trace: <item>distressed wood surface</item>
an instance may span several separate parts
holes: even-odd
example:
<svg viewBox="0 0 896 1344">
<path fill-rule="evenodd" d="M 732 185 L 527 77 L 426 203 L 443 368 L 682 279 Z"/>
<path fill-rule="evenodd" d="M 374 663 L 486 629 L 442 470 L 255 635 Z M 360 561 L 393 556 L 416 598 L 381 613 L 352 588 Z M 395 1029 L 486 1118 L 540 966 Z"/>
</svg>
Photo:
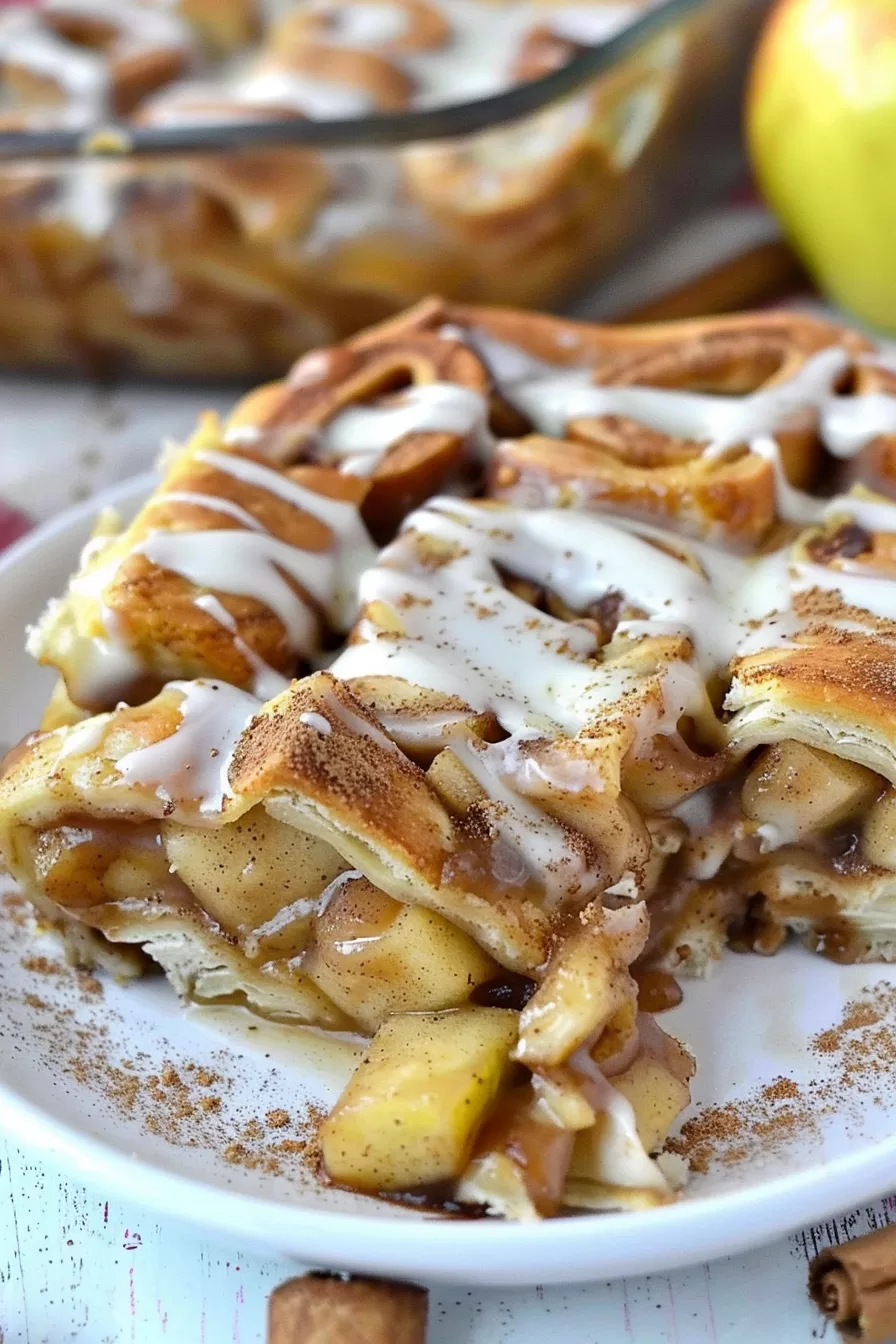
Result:
<svg viewBox="0 0 896 1344">
<path fill-rule="evenodd" d="M 115 1191 L 85 1187 L 58 1174 L 13 1145 L 0 1143 L 0 1342 L 13 1344 L 264 1344 L 266 1299 L 274 1287 L 298 1268 L 290 1261 L 247 1253 L 237 1246 L 218 1243 L 115 1198 Z M 823 1246 L 857 1236 L 896 1217 L 896 1196 L 747 1255 L 672 1273 L 591 1286 L 486 1292 L 432 1288 L 428 1344 L 543 1344 L 553 1336 L 567 1344 L 804 1344 L 829 1336 L 806 1295 L 807 1261 Z"/>
</svg>

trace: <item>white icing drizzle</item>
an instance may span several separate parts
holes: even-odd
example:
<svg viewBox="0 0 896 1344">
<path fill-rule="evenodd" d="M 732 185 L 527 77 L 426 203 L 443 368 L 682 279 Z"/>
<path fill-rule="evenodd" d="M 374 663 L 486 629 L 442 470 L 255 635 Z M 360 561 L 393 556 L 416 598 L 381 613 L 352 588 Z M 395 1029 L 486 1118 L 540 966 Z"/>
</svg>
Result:
<svg viewBox="0 0 896 1344">
<path fill-rule="evenodd" d="M 67 97 L 94 115 L 104 113 L 108 102 L 108 76 L 106 64 L 101 55 L 68 42 L 42 23 L 36 10 L 17 6 L 0 16 L 0 62 L 24 67 L 35 76 L 50 80 L 59 86 Z"/>
<path fill-rule="evenodd" d="M 837 347 L 816 352 L 792 377 L 743 397 L 730 397 L 643 386 L 600 386 L 592 383 L 593 373 L 589 368 L 573 369 L 503 388 L 505 394 L 543 433 L 561 437 L 571 420 L 585 417 L 626 416 L 662 433 L 709 444 L 707 453 L 719 453 L 785 426 L 799 413 L 813 407 L 821 411 L 823 433 L 825 402 L 830 399 L 832 385 L 849 367 L 849 356 Z"/>
<path fill-rule="evenodd" d="M 73 598 L 97 603 L 103 634 L 83 641 L 77 658 L 71 660 L 66 668 L 67 690 L 77 704 L 107 703 L 124 697 L 145 672 L 143 661 L 132 649 L 120 629 L 118 614 L 103 602 L 103 592 L 114 579 L 121 562 L 120 558 L 102 562 L 101 557 L 114 540 L 106 535 L 90 538 L 81 551 L 79 571 L 70 579 L 69 590 Z M 49 602 L 38 624 L 28 629 L 25 649 L 39 661 L 43 656 L 47 642 L 46 629 L 50 630 L 50 644 L 56 637 L 52 632 L 62 603 L 56 599 Z"/>
<path fill-rule="evenodd" d="M 477 329 L 447 324 L 441 330 L 444 336 L 462 340 L 486 362 L 504 394 L 542 433 L 561 438 L 571 420 L 588 417 L 627 416 L 663 434 L 705 443 L 704 456 L 711 457 L 726 453 L 734 446 L 749 443 L 752 450 L 772 461 L 773 432 L 794 423 L 803 411 L 817 411 L 820 435 L 833 456 L 850 457 L 861 451 L 876 435 L 896 434 L 896 396 L 876 392 L 843 397 L 831 390 L 850 364 L 848 353 L 835 346 L 812 354 L 793 375 L 747 396 L 731 397 L 646 386 L 596 386 L 590 366 L 568 367 L 549 363 Z M 774 458 L 779 498 L 790 511 L 781 516 L 806 522 L 807 498 L 792 493 L 778 459 Z"/>
<path fill-rule="evenodd" d="M 21 67 L 36 77 L 52 81 L 73 105 L 83 110 L 85 117 L 98 117 L 110 111 L 111 64 L 159 49 L 176 49 L 188 54 L 194 47 L 188 28 L 176 14 L 164 6 L 129 3 L 118 0 L 44 0 L 39 7 L 17 6 L 0 15 L 0 62 Z M 117 33 L 108 51 L 101 52 L 68 40 L 57 33 L 43 19 L 43 14 L 92 18 L 112 27 Z M 72 171 L 75 178 L 80 175 L 81 164 Z"/>
<path fill-rule="evenodd" d="M 822 517 L 827 520 L 839 515 L 847 515 L 858 525 L 871 531 L 890 532 L 896 533 L 896 503 L 888 500 L 863 498 L 859 496 L 848 495 L 835 497 L 824 502 Z"/>
<path fill-rule="evenodd" d="M 848 397 L 832 398 L 823 411 L 822 433 L 828 450 L 837 458 L 849 458 L 860 452 L 878 435 L 896 435 L 896 396 L 880 393 L 867 393 Z"/>
<path fill-rule="evenodd" d="M 355 86 L 301 73 L 282 67 L 270 66 L 239 79 L 227 91 L 226 96 L 250 105 L 293 109 L 302 112 L 311 119 L 328 120 L 368 116 L 375 110 L 374 102 L 366 91 Z"/>
<path fill-rule="evenodd" d="M 439 7 L 452 28 L 450 41 L 436 48 L 402 55 L 402 64 L 412 75 L 418 86 L 414 101 L 419 107 L 464 101 L 496 92 L 512 83 L 511 66 L 522 41 L 534 25 L 547 22 L 554 11 L 554 5 L 522 0 L 509 4 L 484 4 L 479 0 L 440 0 Z M 620 27 L 636 16 L 639 7 L 634 4 L 617 9 Z M 470 143 L 474 146 L 485 137 L 477 137 Z M 591 10 L 604 6 L 590 5 Z"/>
<path fill-rule="evenodd" d="M 268 534 L 234 530 L 207 530 L 199 532 L 155 532 L 134 546 L 133 553 L 142 555 L 159 567 L 179 575 L 199 587 L 252 598 L 270 609 L 284 626 L 290 647 L 298 653 L 308 653 L 316 647 L 318 627 L 313 611 L 282 574 L 287 574 L 322 606 L 327 607 L 332 597 L 332 566 L 328 556 L 304 552 Z"/>
<path fill-rule="evenodd" d="M 343 723 L 353 732 L 367 737 L 385 750 L 403 757 L 401 750 L 378 726 L 360 715 L 330 692 L 326 692 L 324 700 L 329 714 Z"/>
<path fill-rule="evenodd" d="M 206 450 L 197 453 L 197 459 L 248 484 L 257 486 L 283 499 L 326 525 L 334 533 L 336 556 L 331 562 L 334 568 L 331 619 L 341 629 L 347 629 L 356 612 L 356 588 L 359 575 L 375 559 L 376 551 L 363 523 L 356 504 L 324 495 L 307 489 L 285 475 L 239 455 Z"/>
<path fill-rule="evenodd" d="M 495 337 L 481 328 L 475 326 L 467 328 L 449 323 L 441 326 L 438 332 L 442 337 L 459 341 L 473 350 L 485 363 L 504 392 L 511 385 L 535 378 L 554 376 L 558 371 L 558 366 L 537 358 L 520 347 Z"/>
<path fill-rule="evenodd" d="M 378 47 L 400 40 L 407 32 L 408 14 L 399 4 L 377 3 L 334 3 L 329 0 L 322 0 L 309 6 L 309 13 L 319 15 L 327 21 L 320 39 L 331 45 Z"/>
<path fill-rule="evenodd" d="M 323 736 L 329 736 L 332 732 L 332 726 L 329 720 L 323 716 L 313 711 L 304 712 L 299 715 L 299 721 L 307 726 L 311 727 Z"/>
<path fill-rule="evenodd" d="M 86 159 L 70 166 L 63 176 L 60 212 L 82 233 L 89 238 L 99 238 L 106 234 L 113 224 L 118 211 L 119 193 L 114 170 L 107 161 Z"/>
<path fill-rule="evenodd" d="M 229 445 L 252 447 L 261 439 L 263 431 L 260 426 L 252 424 L 240 424 L 228 427 L 224 434 L 224 442 Z"/>
<path fill-rule="evenodd" d="M 788 643 L 807 623 L 791 606 L 794 593 L 817 585 L 841 589 L 845 599 L 880 615 L 896 617 L 896 585 L 857 574 L 794 563 L 789 548 L 748 561 L 625 519 L 606 520 L 565 510 L 490 509 L 460 500 L 441 499 L 412 515 L 405 530 L 361 581 L 361 603 L 381 603 L 395 615 L 401 634 L 362 619 L 355 642 L 338 657 L 331 670 L 341 677 L 391 676 L 457 698 L 477 712 L 491 710 L 510 737 L 485 758 L 507 786 L 526 794 L 547 785 L 572 792 L 601 785 L 599 771 L 585 762 L 565 760 L 563 753 L 522 751 L 522 738 L 575 735 L 619 709 L 636 728 L 634 751 L 641 751 L 656 735 L 674 735 L 682 715 L 703 712 L 705 677 L 723 672 L 731 660 Z M 645 693 L 652 674 L 632 671 L 626 659 L 599 654 L 587 627 L 543 614 L 502 586 L 496 563 L 557 593 L 578 611 L 613 589 L 648 613 L 644 619 L 621 623 L 613 643 L 670 634 L 687 637 L 694 649 L 656 667 L 661 699 Z M 426 536 L 440 542 L 439 562 L 426 564 Z M 834 501 L 829 507 L 848 511 L 849 501 Z M 436 730 L 427 725 L 422 737 L 429 742 Z M 694 557 L 696 570 L 677 555 Z"/>
<path fill-rule="evenodd" d="M 661 1170 L 645 1151 L 638 1134 L 635 1113 L 629 1100 L 610 1083 L 584 1047 L 570 1058 L 570 1066 L 589 1076 L 589 1098 L 604 1121 L 599 1143 L 593 1144 L 590 1150 L 594 1159 L 594 1167 L 588 1174 L 588 1179 L 602 1185 L 644 1188 L 665 1191 L 669 1188 Z"/>
<path fill-rule="evenodd" d="M 283 575 L 287 575 L 321 607 L 335 626 L 345 629 L 353 617 L 357 576 L 375 553 L 355 505 L 313 492 L 267 466 L 233 454 L 209 450 L 196 453 L 196 460 L 280 498 L 329 527 L 335 535 L 332 549 L 324 552 L 307 551 L 271 535 L 251 514 L 226 499 L 173 492 L 161 498 L 183 498 L 251 522 L 242 530 L 152 533 L 134 547 L 133 553 L 143 554 L 152 562 L 210 590 L 251 597 L 269 607 L 280 618 L 294 652 L 309 655 L 317 645 L 317 621 L 312 610 Z"/>
<path fill-rule="evenodd" d="M 94 751 L 102 742 L 111 717 L 108 713 L 92 717 L 68 727 L 57 730 L 63 739 L 56 758 L 56 763 L 68 757 Z"/>
<path fill-rule="evenodd" d="M 470 712 L 461 710 L 441 714 L 415 714 L 412 706 L 404 711 L 393 712 L 377 706 L 377 718 L 389 736 L 411 747 L 435 749 L 456 736 L 466 736 Z"/>
<path fill-rule="evenodd" d="M 863 353 L 858 356 L 857 363 L 864 366 L 891 372 L 896 372 L 896 349 L 890 341 L 887 349 L 879 348 L 875 351 Z"/>
<path fill-rule="evenodd" d="M 545 22 L 553 32 L 566 39 L 581 45 L 595 45 L 605 41 L 629 22 L 631 7 L 624 4 L 603 3 L 598 5 L 580 5 L 552 8 L 545 16 Z"/>
<path fill-rule="evenodd" d="M 364 476 L 371 475 L 392 447 L 409 434 L 440 432 L 469 436 L 481 452 L 492 442 L 487 425 L 488 408 L 485 398 L 475 390 L 451 383 L 433 382 L 414 385 L 386 404 L 348 407 L 332 418 L 316 435 L 319 446 L 316 456 L 321 461 L 338 463 L 344 472 Z"/>
<path fill-rule="evenodd" d="M 237 621 L 213 593 L 198 596 L 195 600 L 195 605 L 210 615 L 231 633 L 234 647 L 245 659 L 252 669 L 254 676 L 252 688 L 253 694 L 263 701 L 273 699 L 289 686 L 289 681 L 268 664 L 241 638 Z"/>
<path fill-rule="evenodd" d="M 394 610 L 406 633 L 378 638 L 375 628 L 362 621 L 359 633 L 366 642 L 350 645 L 332 666 L 338 676 L 392 675 L 459 698 L 479 710 L 492 709 L 509 734 L 575 733 L 641 683 L 639 676 L 622 665 L 595 662 L 596 644 L 592 630 L 539 612 L 502 586 L 495 561 L 516 574 L 547 585 L 579 611 L 616 586 L 638 604 L 661 614 L 687 632 L 699 624 L 707 666 L 726 661 L 729 646 L 721 644 L 720 607 L 707 580 L 678 560 L 592 516 L 564 511 L 489 510 L 454 499 L 441 499 L 412 515 L 402 536 L 382 554 L 380 566 L 361 577 L 361 603 L 382 602 Z M 682 667 L 666 670 L 670 699 L 666 713 L 677 718 L 703 689 L 698 674 Z M 430 568 L 420 564 L 414 535 L 419 531 L 453 547 L 454 557 Z M 722 557 L 722 569 L 740 567 L 732 557 Z"/>
<path fill-rule="evenodd" d="M 277 471 L 233 453 L 198 452 L 195 458 L 245 483 L 267 491 L 321 522 L 333 532 L 332 545 L 324 552 L 307 551 L 271 535 L 249 511 L 225 497 L 173 490 L 156 497 L 161 503 L 184 502 L 235 518 L 241 529 L 151 532 L 128 551 L 103 563 L 102 556 L 111 539 L 99 538 L 87 544 L 81 558 L 81 569 L 70 582 L 70 594 L 97 604 L 105 635 L 89 640 L 89 656 L 81 655 L 66 672 L 70 692 L 79 703 L 101 703 L 124 696 L 146 671 L 141 658 L 131 649 L 126 629 L 122 631 L 117 613 L 104 604 L 103 594 L 129 555 L 142 554 L 153 563 L 211 591 L 195 600 L 229 630 L 240 653 L 252 664 L 257 692 L 269 699 L 288 683 L 253 652 L 215 593 L 251 597 L 269 608 L 282 622 L 293 653 L 311 657 L 319 644 L 318 619 L 305 594 L 323 611 L 334 628 L 347 630 L 355 615 L 358 577 L 376 554 L 355 504 L 312 492 Z M 38 659 L 44 652 L 45 630 L 51 628 L 59 603 L 51 603 L 38 626 L 29 631 L 27 649 Z"/>
<path fill-rule="evenodd" d="M 581 899 L 596 888 L 598 876 L 588 865 L 574 834 L 504 782 L 505 764 L 505 744 L 487 745 L 468 739 L 452 741 L 451 749 L 492 800 L 491 818 L 497 835 L 504 845 L 495 855 L 496 876 L 506 885 L 520 885 L 533 876 L 543 881 L 548 904 L 556 906 L 570 893 Z"/>
<path fill-rule="evenodd" d="M 221 682 L 199 680 L 190 682 L 174 681 L 167 687 L 181 692 L 180 722 L 172 735 L 150 745 L 131 751 L 118 760 L 116 768 L 129 785 L 151 788 L 163 802 L 194 803 L 201 814 L 220 813 L 227 799 L 233 796 L 228 777 L 230 764 L 240 736 L 260 708 L 260 702 L 248 693 Z"/>
<path fill-rule="evenodd" d="M 247 529 L 260 532 L 267 531 L 253 515 L 236 503 L 228 499 L 195 492 L 174 490 L 155 495 L 151 499 L 152 506 L 169 503 L 183 503 L 206 509 L 212 512 L 229 516 L 240 522 Z"/>
</svg>

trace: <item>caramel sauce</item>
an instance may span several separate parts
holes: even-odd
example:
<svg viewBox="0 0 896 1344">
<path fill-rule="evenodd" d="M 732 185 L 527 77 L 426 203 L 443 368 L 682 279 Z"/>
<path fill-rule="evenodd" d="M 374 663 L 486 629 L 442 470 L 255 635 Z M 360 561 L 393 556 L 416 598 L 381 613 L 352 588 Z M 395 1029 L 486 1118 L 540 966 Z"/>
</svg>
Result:
<svg viewBox="0 0 896 1344">
<path fill-rule="evenodd" d="M 658 969 L 645 968 L 635 970 L 632 975 L 638 986 L 638 1004 L 640 1011 L 650 1014 L 656 1014 L 677 1007 L 682 1001 L 682 991 L 680 986 L 671 974 Z"/>
<path fill-rule="evenodd" d="M 868 953 L 868 942 L 850 921 L 840 918 L 834 918 L 821 923 L 813 930 L 811 939 L 813 950 L 834 962 L 840 964 L 854 964 Z"/>
<path fill-rule="evenodd" d="M 457 885 L 491 903 L 496 903 L 508 897 L 515 902 L 532 901 L 540 905 L 545 899 L 545 886 L 526 869 L 525 861 L 516 855 L 510 846 L 498 839 L 478 834 L 472 827 L 464 827 L 463 842 L 459 849 L 448 855 L 442 866 L 441 881 L 443 885 Z M 519 872 L 507 870 L 506 878 L 501 865 L 508 865 L 515 860 L 519 863 Z"/>
<path fill-rule="evenodd" d="M 730 922 L 727 929 L 728 944 L 733 951 L 741 953 L 754 953 L 767 956 L 774 955 L 787 939 L 787 929 L 785 925 L 770 918 L 766 910 L 765 897 L 755 894 L 749 900 L 743 913 Z"/>
<path fill-rule="evenodd" d="M 446 1218 L 470 1220 L 479 1220 L 489 1217 L 488 1209 L 484 1205 L 462 1204 L 453 1198 L 452 1193 L 454 1182 L 452 1181 L 404 1192 L 380 1191 L 375 1197 L 385 1202 L 430 1213 L 436 1213 Z M 330 1180 L 324 1172 L 326 1183 L 338 1188 L 345 1189 L 356 1195 L 358 1191 Z"/>
<path fill-rule="evenodd" d="M 476 1147 L 476 1155 L 502 1151 L 518 1168 L 523 1178 L 527 1193 L 538 1213 L 543 1217 L 553 1216 L 560 1207 L 575 1138 L 574 1131 L 540 1123 L 532 1113 L 532 1095 L 531 1084 L 521 1088 L 516 1088 L 502 1098 L 481 1132 Z"/>
<path fill-rule="evenodd" d="M 388 934 L 403 908 L 402 904 L 376 888 L 366 879 L 356 877 L 343 883 L 337 895 L 318 916 L 320 930 L 328 934 L 329 938 L 340 954 L 350 956 L 356 947 L 373 945 Z"/>
<path fill-rule="evenodd" d="M 836 831 L 820 838 L 819 850 L 828 856 L 835 871 L 842 876 L 857 876 L 869 872 L 869 866 L 862 855 L 859 834 L 851 829 L 847 831 Z"/>
<path fill-rule="evenodd" d="M 157 822 L 135 823 L 117 819 L 101 820 L 73 816 L 64 819 L 54 827 L 35 831 L 32 853 L 35 875 L 47 897 L 65 908 L 84 910 L 127 898 L 169 902 L 181 906 L 192 901 L 189 890 L 181 880 L 171 873 Z M 130 876 L 130 887 L 125 889 L 110 882 L 111 871 L 122 864 L 127 865 Z"/>
</svg>

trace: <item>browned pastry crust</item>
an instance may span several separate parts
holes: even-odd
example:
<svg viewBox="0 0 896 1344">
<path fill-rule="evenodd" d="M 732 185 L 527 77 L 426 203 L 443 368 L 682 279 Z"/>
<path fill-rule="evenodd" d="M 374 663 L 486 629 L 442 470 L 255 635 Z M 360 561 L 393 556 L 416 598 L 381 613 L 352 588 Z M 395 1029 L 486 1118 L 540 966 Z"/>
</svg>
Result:
<svg viewBox="0 0 896 1344">
<path fill-rule="evenodd" d="M 438 382 L 451 382 L 485 394 L 489 385 L 489 375 L 474 352 L 425 332 L 414 332 L 410 338 L 390 340 L 387 329 L 374 343 L 361 338 L 330 349 L 315 351 L 299 360 L 286 381 L 262 387 L 238 404 L 227 423 L 232 428 L 262 424 L 265 430 L 256 447 L 264 455 L 283 463 L 305 456 L 315 431 L 347 407 L 396 390 Z M 362 511 L 373 536 L 381 542 L 389 538 L 403 518 L 416 506 L 471 463 L 464 437 L 455 433 L 428 431 L 408 434 L 390 450 L 369 478 L 369 488 Z"/>
<path fill-rule="evenodd" d="M 621 415 L 570 420 L 563 441 L 521 432 L 527 422 L 517 414 L 508 420 L 499 414 L 498 425 L 507 424 L 516 437 L 500 439 L 489 470 L 489 494 L 511 503 L 602 508 L 667 522 L 686 531 L 748 548 L 761 545 L 779 519 L 775 466 L 743 448 L 719 456 L 703 457 L 704 444 L 667 435 Z M 365 338 L 370 341 L 454 326 L 500 340 L 558 369 L 588 366 L 594 386 L 655 387 L 739 397 L 788 382 L 814 353 L 836 344 L 855 357 L 870 349 L 869 342 L 846 328 L 793 313 L 763 313 L 624 327 L 600 326 L 544 316 L 434 302 L 423 304 Z M 816 481 L 823 457 L 811 414 L 776 434 L 786 477 L 802 488 Z"/>
<path fill-rule="evenodd" d="M 305 464 L 279 471 L 250 450 L 225 443 L 217 417 L 207 415 L 188 445 L 176 455 L 162 485 L 127 529 L 97 538 L 98 552 L 86 564 L 82 578 L 63 601 L 50 607 L 34 638 L 37 657 L 60 670 L 74 705 L 95 710 L 110 708 L 119 698 L 146 699 L 172 678 L 212 675 L 238 686 L 252 686 L 259 667 L 288 676 L 327 638 L 329 616 L 300 577 L 302 555 L 310 568 L 318 558 L 337 560 L 341 540 L 333 525 L 324 520 L 330 500 L 351 516 L 367 494 L 368 482 L 327 467 Z M 279 615 L 252 591 L 243 594 L 217 590 L 152 557 L 152 543 L 161 535 L 189 542 L 205 533 L 216 535 L 223 550 L 229 535 L 248 543 L 250 537 L 268 538 L 269 554 L 294 548 L 297 566 L 280 576 L 307 612 L 308 631 L 298 648 Z M 110 639 L 121 655 L 110 677 L 97 670 L 96 645 Z M 299 489 L 298 499 L 288 494 L 291 484 Z M 357 534 L 363 538 L 363 526 L 358 518 Z M 254 478 L 245 473 L 261 467 Z"/>
</svg>

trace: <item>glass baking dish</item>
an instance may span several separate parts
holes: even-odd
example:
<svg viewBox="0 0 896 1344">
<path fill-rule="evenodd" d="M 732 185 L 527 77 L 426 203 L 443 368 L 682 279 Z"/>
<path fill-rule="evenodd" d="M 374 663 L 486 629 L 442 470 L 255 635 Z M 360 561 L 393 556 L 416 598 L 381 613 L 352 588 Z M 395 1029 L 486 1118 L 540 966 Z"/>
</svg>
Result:
<svg viewBox="0 0 896 1344">
<path fill-rule="evenodd" d="M 665 0 L 604 44 L 582 51 L 560 70 L 474 103 L 343 121 L 284 119 L 193 125 L 117 126 L 90 134 L 75 130 L 7 130 L 0 133 L 0 363 L 10 367 L 185 377 L 257 378 L 281 373 L 305 349 L 334 342 L 430 293 L 481 303 L 559 308 L 631 250 L 733 184 L 742 166 L 738 132 L 743 76 L 767 0 Z"/>
</svg>

